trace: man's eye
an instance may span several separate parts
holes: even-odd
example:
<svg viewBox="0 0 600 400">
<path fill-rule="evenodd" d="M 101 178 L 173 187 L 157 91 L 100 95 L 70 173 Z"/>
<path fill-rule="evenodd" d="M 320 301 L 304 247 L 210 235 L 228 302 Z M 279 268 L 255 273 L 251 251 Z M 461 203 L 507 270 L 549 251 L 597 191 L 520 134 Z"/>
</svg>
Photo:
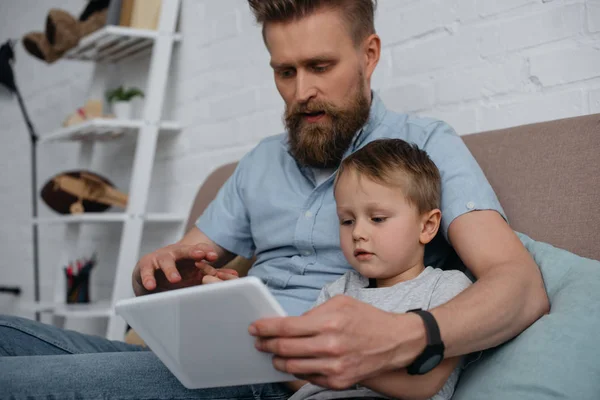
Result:
<svg viewBox="0 0 600 400">
<path fill-rule="evenodd" d="M 318 66 L 313 66 L 313 71 L 317 72 L 318 73 L 326 72 L 328 70 L 329 66 L 325 65 L 316 65 Z"/>
<path fill-rule="evenodd" d="M 289 78 L 294 76 L 294 71 L 290 69 L 285 69 L 287 70 L 282 70 L 278 71 L 278 75 L 283 78 Z"/>
<path fill-rule="evenodd" d="M 371 218 L 372 221 L 376 223 L 381 223 L 383 222 L 388 218 L 384 217 L 375 217 Z"/>
</svg>

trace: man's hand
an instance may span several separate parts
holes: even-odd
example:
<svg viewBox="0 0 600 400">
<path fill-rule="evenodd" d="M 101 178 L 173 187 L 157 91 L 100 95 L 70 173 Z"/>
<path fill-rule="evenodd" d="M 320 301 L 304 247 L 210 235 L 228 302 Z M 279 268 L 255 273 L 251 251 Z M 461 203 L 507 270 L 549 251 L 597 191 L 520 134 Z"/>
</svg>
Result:
<svg viewBox="0 0 600 400">
<path fill-rule="evenodd" d="M 407 366 L 422 352 L 426 344 L 424 324 L 416 314 L 396 314 L 383 311 L 347 296 L 337 296 L 299 317 L 270 318 L 257 321 L 249 327 L 249 332 L 257 337 L 256 344 L 257 349 L 274 354 L 273 363 L 276 369 L 296 375 L 317 385 L 338 390 L 347 388 L 363 380 L 387 371 Z"/>
<path fill-rule="evenodd" d="M 177 243 L 157 250 L 142 257 L 136 266 L 133 273 L 133 288 L 136 296 L 147 294 L 151 292 L 169 290 L 201 284 L 207 270 L 212 273 L 215 269 L 205 262 L 216 262 L 218 256 L 217 252 L 209 245 L 200 243 L 193 245 Z M 219 271 L 228 275 L 237 275 L 236 271 L 229 269 L 223 269 Z"/>
</svg>

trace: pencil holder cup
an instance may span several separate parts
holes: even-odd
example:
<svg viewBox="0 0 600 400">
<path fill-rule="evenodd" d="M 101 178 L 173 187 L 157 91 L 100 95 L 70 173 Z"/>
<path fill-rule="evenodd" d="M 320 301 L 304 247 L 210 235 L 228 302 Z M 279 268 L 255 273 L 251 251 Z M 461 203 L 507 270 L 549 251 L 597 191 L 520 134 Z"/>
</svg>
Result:
<svg viewBox="0 0 600 400">
<path fill-rule="evenodd" d="M 76 276 L 66 276 L 66 303 L 70 304 L 81 303 L 90 303 L 89 288 L 90 277 L 89 273 L 83 273 Z"/>
</svg>

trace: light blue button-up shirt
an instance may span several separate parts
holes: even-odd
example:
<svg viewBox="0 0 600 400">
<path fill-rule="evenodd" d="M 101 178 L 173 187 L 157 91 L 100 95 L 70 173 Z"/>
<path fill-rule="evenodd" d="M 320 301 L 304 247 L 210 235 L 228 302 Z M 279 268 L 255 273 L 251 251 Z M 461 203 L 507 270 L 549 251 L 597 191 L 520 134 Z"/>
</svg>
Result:
<svg viewBox="0 0 600 400">
<path fill-rule="evenodd" d="M 333 192 L 334 173 L 317 185 L 312 168 L 300 167 L 289 152 L 286 133 L 264 139 L 240 161 L 234 173 L 221 189 L 216 198 L 197 221 L 197 227 L 217 244 L 233 253 L 249 258 L 254 254 L 258 259 L 248 274 L 262 279 L 289 315 L 300 315 L 311 307 L 323 286 L 344 274 L 350 267 L 343 255 L 339 245 L 339 224 Z M 365 126 L 356 135 L 345 157 L 372 141 L 381 138 L 399 138 L 415 144 L 426 151 L 440 170 L 442 181 L 442 224 L 440 233 L 426 248 L 424 264 L 440 268 L 453 252 L 446 241 L 448 227 L 455 218 L 469 211 L 487 209 L 495 210 L 505 216 L 496 196 L 483 173 L 461 139 L 450 126 L 441 121 L 395 113 L 386 109 L 380 98 L 373 94 L 370 116 Z"/>
</svg>

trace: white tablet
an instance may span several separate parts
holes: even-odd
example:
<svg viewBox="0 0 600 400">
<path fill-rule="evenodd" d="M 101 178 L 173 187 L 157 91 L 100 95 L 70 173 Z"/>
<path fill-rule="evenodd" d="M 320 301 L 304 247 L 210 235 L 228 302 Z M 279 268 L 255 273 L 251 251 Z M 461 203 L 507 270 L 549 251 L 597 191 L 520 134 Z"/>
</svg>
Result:
<svg viewBox="0 0 600 400">
<path fill-rule="evenodd" d="M 272 364 L 272 355 L 260 352 L 254 348 L 254 339 L 248 332 L 249 325 L 256 320 L 267 317 L 286 316 L 285 312 L 260 279 L 252 276 L 218 283 L 187 288 L 143 296 L 119 301 L 115 306 L 117 314 L 121 315 L 146 343 L 149 347 L 186 388 L 190 389 L 289 381 L 297 378 L 276 370 Z"/>
</svg>

